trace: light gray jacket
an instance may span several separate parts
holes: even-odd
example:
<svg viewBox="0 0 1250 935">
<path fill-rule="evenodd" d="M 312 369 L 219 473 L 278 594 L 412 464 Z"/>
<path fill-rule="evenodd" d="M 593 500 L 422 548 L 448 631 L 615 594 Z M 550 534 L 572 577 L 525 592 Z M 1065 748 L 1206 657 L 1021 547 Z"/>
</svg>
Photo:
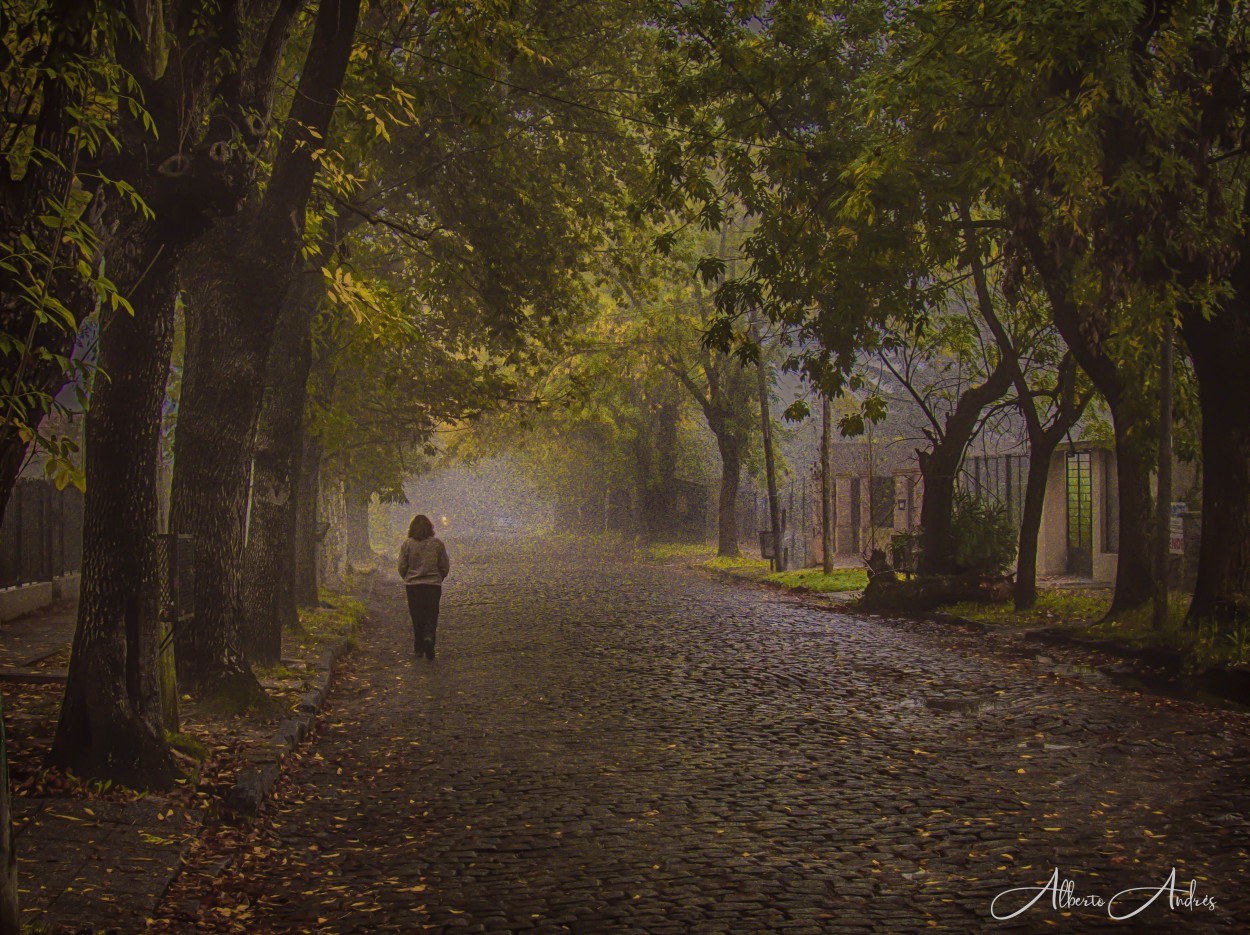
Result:
<svg viewBox="0 0 1250 935">
<path fill-rule="evenodd" d="M 440 585 L 449 572 L 450 564 L 447 551 L 441 540 L 436 537 L 432 537 L 422 540 L 407 538 L 401 547 L 398 568 L 398 572 L 405 585 Z"/>
</svg>

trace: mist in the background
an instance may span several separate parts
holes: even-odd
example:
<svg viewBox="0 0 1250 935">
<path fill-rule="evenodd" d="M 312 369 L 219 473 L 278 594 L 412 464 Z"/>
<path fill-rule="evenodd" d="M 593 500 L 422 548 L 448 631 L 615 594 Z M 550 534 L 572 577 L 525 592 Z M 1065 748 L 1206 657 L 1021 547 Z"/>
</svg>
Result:
<svg viewBox="0 0 1250 935">
<path fill-rule="evenodd" d="M 469 538 L 522 536 L 549 531 L 553 525 L 554 510 L 510 458 L 501 457 L 468 464 L 451 464 L 407 482 L 404 488 L 409 503 L 375 505 L 374 545 L 397 545 L 405 537 L 408 524 L 415 514 L 424 513 L 433 521 L 437 536 L 451 538 Z"/>
</svg>

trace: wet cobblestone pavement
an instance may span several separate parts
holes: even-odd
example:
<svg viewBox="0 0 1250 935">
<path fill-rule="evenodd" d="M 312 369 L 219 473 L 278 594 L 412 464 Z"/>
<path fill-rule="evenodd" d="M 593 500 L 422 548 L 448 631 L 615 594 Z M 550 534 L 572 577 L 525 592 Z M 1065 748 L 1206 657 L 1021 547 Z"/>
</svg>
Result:
<svg viewBox="0 0 1250 935">
<path fill-rule="evenodd" d="M 665 567 L 542 561 L 503 551 L 458 554 L 452 542 L 454 570 L 445 590 L 437 661 L 411 659 L 411 638 L 398 581 L 378 582 L 371 621 L 319 735 L 269 807 L 266 845 L 239 856 L 219 887 L 235 888 L 250 931 L 394 932 L 801 933 L 949 931 L 1245 931 L 1250 929 L 1249 736 L 1247 717 L 1067 679 L 942 626 L 847 617 L 804 606 L 787 596 Z M 1130 887 L 1160 888 L 1175 867 L 1178 893 L 1196 879 L 1194 907 L 1167 908 L 1167 893 L 1129 920 L 1115 921 L 1095 902 Z M 1042 886 L 1057 868 L 1075 903 L 1048 894 L 1007 923 L 991 919 L 990 901 L 1005 889 Z M 1019 908 L 1034 894 L 1018 893 L 997 902 L 1000 916 Z M 1122 899 L 1111 908 L 1121 915 L 1136 905 Z"/>
</svg>

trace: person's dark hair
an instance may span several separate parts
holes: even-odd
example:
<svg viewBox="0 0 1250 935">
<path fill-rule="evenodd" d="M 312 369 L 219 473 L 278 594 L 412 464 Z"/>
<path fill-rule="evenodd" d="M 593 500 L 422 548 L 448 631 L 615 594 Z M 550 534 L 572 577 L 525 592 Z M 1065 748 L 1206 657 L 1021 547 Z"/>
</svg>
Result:
<svg viewBox="0 0 1250 935">
<path fill-rule="evenodd" d="M 434 536 L 434 529 L 431 520 L 426 516 L 422 514 L 418 514 L 413 518 L 408 529 L 408 537 L 420 541 Z"/>
</svg>

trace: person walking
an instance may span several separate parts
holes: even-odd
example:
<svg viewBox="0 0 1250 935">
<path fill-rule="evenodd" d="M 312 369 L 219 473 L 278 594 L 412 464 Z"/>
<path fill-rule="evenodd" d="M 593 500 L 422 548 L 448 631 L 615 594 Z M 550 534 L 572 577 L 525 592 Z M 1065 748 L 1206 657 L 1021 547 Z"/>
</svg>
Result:
<svg viewBox="0 0 1250 935">
<path fill-rule="evenodd" d="M 442 584 L 450 569 L 449 556 L 443 542 L 434 535 L 433 524 L 427 516 L 418 513 L 411 521 L 406 539 L 400 550 L 398 572 L 406 587 L 407 602 L 413 628 L 415 653 L 418 657 L 423 654 L 430 660 L 434 659 L 436 633 Z"/>
</svg>

